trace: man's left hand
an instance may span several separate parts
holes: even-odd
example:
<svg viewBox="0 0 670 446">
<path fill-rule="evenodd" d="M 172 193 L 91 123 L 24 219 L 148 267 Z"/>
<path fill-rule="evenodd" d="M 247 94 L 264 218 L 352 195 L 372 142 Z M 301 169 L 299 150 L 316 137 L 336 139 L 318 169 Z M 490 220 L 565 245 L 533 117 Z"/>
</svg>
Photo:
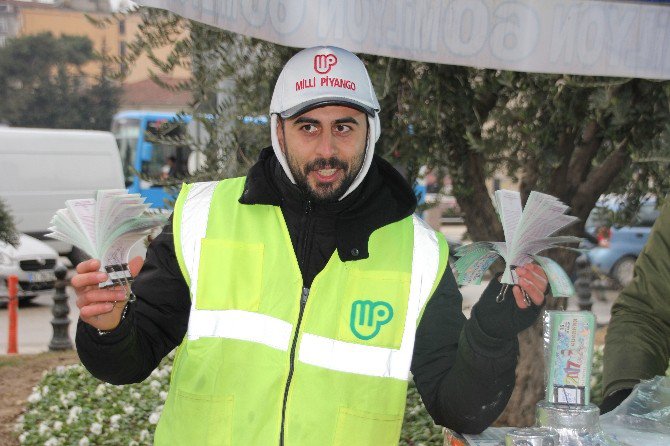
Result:
<svg viewBox="0 0 670 446">
<path fill-rule="evenodd" d="M 471 314 L 485 335 L 498 339 L 512 339 L 520 332 L 531 326 L 541 312 L 545 298 L 544 294 L 547 287 L 548 280 L 542 268 L 534 264 L 528 264 L 516 267 L 516 273 L 518 277 L 518 284 L 510 286 L 500 283 L 500 277 L 492 280 L 480 299 L 473 307 Z M 524 297 L 524 290 L 528 295 L 531 305 L 526 304 Z M 500 295 L 503 291 L 505 296 Z"/>
<path fill-rule="evenodd" d="M 517 306 L 521 309 L 525 309 L 529 307 L 524 298 L 524 291 L 528 296 L 534 305 L 540 306 L 544 303 L 545 295 L 548 285 L 548 280 L 546 275 L 541 266 L 531 263 L 522 266 L 518 266 L 515 270 L 519 279 L 518 284 L 513 286 L 513 293 Z"/>
</svg>

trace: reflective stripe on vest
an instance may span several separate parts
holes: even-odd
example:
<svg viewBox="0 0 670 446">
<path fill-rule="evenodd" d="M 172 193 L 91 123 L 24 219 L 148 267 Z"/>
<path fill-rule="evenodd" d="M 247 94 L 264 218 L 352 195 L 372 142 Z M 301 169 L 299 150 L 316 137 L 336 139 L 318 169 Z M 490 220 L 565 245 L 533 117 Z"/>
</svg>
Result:
<svg viewBox="0 0 670 446">
<path fill-rule="evenodd" d="M 258 313 L 239 310 L 197 310 L 193 304 L 189 321 L 188 340 L 196 340 L 203 337 L 217 337 L 241 340 L 260 343 L 273 348 L 284 351 L 288 350 L 293 325 L 280 319 Z"/>
<path fill-rule="evenodd" d="M 299 361 L 326 369 L 377 377 L 386 377 L 404 380 L 408 379 L 417 325 L 423 308 L 430 296 L 436 282 L 440 263 L 439 246 L 435 231 L 417 217 L 413 216 L 414 240 L 410 290 L 402 340 L 399 350 L 351 343 L 303 332 L 298 358 Z M 241 340 L 259 343 L 284 352 L 288 349 L 293 328 L 292 324 L 277 318 L 253 312 L 237 310 L 204 310 L 196 308 L 201 239 L 206 236 L 209 210 L 213 192 L 218 183 L 193 183 L 183 207 L 180 237 L 184 263 L 189 276 L 192 301 L 187 337 L 191 341 L 204 337 L 215 337 Z"/>
<path fill-rule="evenodd" d="M 190 187 L 189 192 L 181 213 L 180 230 L 179 236 L 181 243 L 181 250 L 184 262 L 187 267 L 190 282 L 190 288 L 193 290 L 197 289 L 198 270 L 201 241 L 206 235 L 208 216 L 213 193 L 218 183 L 219 182 L 203 182 L 194 184 Z"/>
</svg>

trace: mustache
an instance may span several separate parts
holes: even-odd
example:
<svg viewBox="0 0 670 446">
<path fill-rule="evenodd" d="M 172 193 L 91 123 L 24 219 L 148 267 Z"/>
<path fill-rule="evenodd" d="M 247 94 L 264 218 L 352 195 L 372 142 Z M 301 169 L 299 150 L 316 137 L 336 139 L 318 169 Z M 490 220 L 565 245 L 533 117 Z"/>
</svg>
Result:
<svg viewBox="0 0 670 446">
<path fill-rule="evenodd" d="M 305 175 L 309 174 L 310 172 L 325 169 L 337 169 L 348 170 L 349 164 L 346 162 L 336 157 L 332 157 L 327 159 L 323 158 L 320 158 L 310 162 L 305 165 L 304 170 Z"/>
</svg>

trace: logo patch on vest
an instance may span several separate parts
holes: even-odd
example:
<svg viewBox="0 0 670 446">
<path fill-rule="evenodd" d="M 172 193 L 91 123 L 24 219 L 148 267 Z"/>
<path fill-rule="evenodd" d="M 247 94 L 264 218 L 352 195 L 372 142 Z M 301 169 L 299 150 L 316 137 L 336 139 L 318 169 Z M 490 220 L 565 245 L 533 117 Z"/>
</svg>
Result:
<svg viewBox="0 0 670 446">
<path fill-rule="evenodd" d="M 390 322 L 393 317 L 393 308 L 389 303 L 384 301 L 357 300 L 352 303 L 350 321 L 350 327 L 353 334 L 358 338 L 362 340 L 368 340 L 374 338 L 380 331 L 382 326 Z"/>
</svg>

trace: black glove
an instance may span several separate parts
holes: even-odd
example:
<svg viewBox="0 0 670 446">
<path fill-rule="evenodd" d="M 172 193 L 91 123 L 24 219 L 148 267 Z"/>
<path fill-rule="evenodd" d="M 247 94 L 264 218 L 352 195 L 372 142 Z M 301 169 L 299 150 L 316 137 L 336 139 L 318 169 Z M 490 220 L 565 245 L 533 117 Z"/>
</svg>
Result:
<svg viewBox="0 0 670 446">
<path fill-rule="evenodd" d="M 479 301 L 474 305 L 471 313 L 482 331 L 487 335 L 493 338 L 502 339 L 511 339 L 516 337 L 518 333 L 529 327 L 534 323 L 541 311 L 541 306 L 532 305 L 528 308 L 524 309 L 520 309 L 516 304 L 512 289 L 512 284 L 508 286 L 504 296 L 504 300 L 500 304 L 495 301 L 504 286 L 496 276 L 490 283 L 483 293 Z"/>
</svg>

